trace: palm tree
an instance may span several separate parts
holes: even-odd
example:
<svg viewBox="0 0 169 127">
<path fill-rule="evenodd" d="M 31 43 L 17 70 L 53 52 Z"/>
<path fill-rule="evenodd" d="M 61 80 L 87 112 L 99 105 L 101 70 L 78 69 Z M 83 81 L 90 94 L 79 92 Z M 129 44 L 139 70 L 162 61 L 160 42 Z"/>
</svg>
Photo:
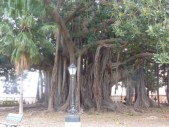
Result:
<svg viewBox="0 0 169 127">
<path fill-rule="evenodd" d="M 0 14 L 1 18 L 0 23 L 0 49 L 1 47 L 0 53 L 7 56 L 11 58 L 11 61 L 14 63 L 17 75 L 22 77 L 22 79 L 20 87 L 21 88 L 20 95 L 20 100 L 19 113 L 23 114 L 23 79 L 22 74 L 23 76 L 23 71 L 29 68 L 33 64 L 35 64 L 39 62 L 42 55 L 42 53 L 40 53 L 40 48 L 36 44 L 41 42 L 43 44 L 47 42 L 50 45 L 49 41 L 48 41 L 44 35 L 39 41 L 38 38 L 35 34 L 36 33 L 40 34 L 38 30 L 37 31 L 37 26 L 39 29 L 39 25 L 38 23 L 41 17 L 41 16 L 45 14 L 45 10 L 43 6 L 43 2 L 38 0 L 3 0 L 2 8 L 0 9 Z M 41 30 L 48 30 L 54 27 L 51 25 L 46 25 L 46 27 L 41 27 Z M 53 47 L 53 46 L 48 46 L 49 49 L 49 47 Z M 1 13 L 2 11 L 5 13 Z M 40 33 L 44 34 L 43 32 Z M 41 11 L 36 11 L 39 10 Z"/>
</svg>

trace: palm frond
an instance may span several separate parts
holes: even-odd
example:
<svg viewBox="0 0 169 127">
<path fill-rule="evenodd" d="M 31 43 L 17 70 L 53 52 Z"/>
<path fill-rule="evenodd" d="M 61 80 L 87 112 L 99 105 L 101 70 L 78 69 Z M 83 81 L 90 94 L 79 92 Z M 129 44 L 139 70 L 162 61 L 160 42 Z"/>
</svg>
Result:
<svg viewBox="0 0 169 127">
<path fill-rule="evenodd" d="M 17 73 L 18 74 L 29 67 L 30 65 L 35 64 L 40 60 L 40 50 L 43 52 L 54 52 L 54 47 L 52 43 L 46 40 L 50 38 L 43 39 L 40 39 L 41 44 L 41 48 L 36 46 L 38 45 L 37 40 L 39 41 L 37 38 L 37 34 L 39 34 L 45 38 L 46 35 L 53 34 L 51 35 L 56 34 L 57 30 L 57 26 L 53 24 L 43 24 L 41 23 L 45 20 L 40 20 L 45 17 L 47 11 L 44 4 L 42 0 L 4 0 L 1 2 L 0 9 L 0 16 L 2 20 L 0 20 L 0 53 L 4 55 L 4 54 L 8 54 L 8 56 L 11 56 L 11 60 L 15 65 Z M 36 31 L 37 32 L 33 33 L 34 28 L 37 27 Z M 40 25 L 44 26 L 39 30 Z"/>
<path fill-rule="evenodd" d="M 18 75 L 22 73 L 20 72 L 22 72 L 30 67 L 30 62 L 29 55 L 25 53 L 22 53 L 18 61 L 15 61 L 15 64 L 16 74 L 18 74 Z"/>
<path fill-rule="evenodd" d="M 23 70 L 21 69 L 25 69 L 29 67 L 30 65 L 38 62 L 39 54 L 38 48 L 36 46 L 30 34 L 31 33 L 25 32 L 21 32 L 16 36 L 15 41 L 15 47 L 16 47 L 13 52 L 12 55 L 11 59 L 14 63 L 16 67 L 17 73 L 20 73 L 18 72 Z M 28 62 L 27 64 L 24 62 Z"/>
</svg>

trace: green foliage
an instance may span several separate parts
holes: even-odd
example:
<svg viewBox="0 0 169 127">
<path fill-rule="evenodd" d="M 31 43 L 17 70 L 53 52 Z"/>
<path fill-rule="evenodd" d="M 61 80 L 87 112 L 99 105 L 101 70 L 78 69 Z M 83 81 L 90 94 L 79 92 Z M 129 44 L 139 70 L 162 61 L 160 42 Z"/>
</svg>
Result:
<svg viewBox="0 0 169 127">
<path fill-rule="evenodd" d="M 44 5 L 43 1 L 39 0 L 4 0 L 0 6 L 0 19 L 0 50 L 0 54 L 10 57 L 13 62 L 19 62 L 20 58 L 21 58 L 22 54 L 26 54 L 27 56 L 28 61 L 31 61 L 31 64 L 36 64 L 40 59 L 44 53 L 41 52 L 47 52 L 45 51 L 44 50 L 51 50 L 49 51 L 51 52 L 47 51 L 49 56 L 49 54 L 53 54 L 54 50 L 54 46 L 53 45 L 49 40 L 50 38 L 46 36 L 53 34 L 56 34 L 57 28 L 57 26 L 53 25 L 46 24 L 44 16 L 45 17 L 47 12 L 51 7 L 54 8 L 54 6 L 46 5 Z M 42 47 L 46 47 L 43 50 L 42 51 Z M 2 11 L 5 13 L 1 13 Z M 41 42 L 40 44 L 38 43 Z"/>
<path fill-rule="evenodd" d="M 56 34 L 57 30 L 58 32 L 58 27 L 54 24 L 45 24 L 40 28 L 40 32 L 44 33 L 42 34 L 47 34 L 51 33 Z"/>
<path fill-rule="evenodd" d="M 14 42 L 15 48 L 13 51 L 12 55 L 12 59 L 13 61 L 18 60 L 20 59 L 21 55 L 21 54 L 26 52 L 29 56 L 29 59 L 34 60 L 34 63 L 36 63 L 38 59 L 37 60 L 37 56 L 39 56 L 39 53 L 36 46 L 31 37 L 30 33 L 26 32 L 20 32 L 15 38 Z"/>
<path fill-rule="evenodd" d="M 0 104 L 2 106 L 15 106 L 19 104 L 18 101 L 12 100 L 8 100 L 2 101 L 1 99 Z"/>
<path fill-rule="evenodd" d="M 12 51 L 12 47 L 14 46 L 14 42 L 13 44 L 14 40 L 14 33 L 11 31 L 12 27 L 11 25 L 10 27 L 10 25 L 6 23 L 2 23 L 1 25 L 0 23 L 0 50 L 1 48 L 0 53 L 9 57 L 10 56 Z"/>
<path fill-rule="evenodd" d="M 50 41 L 46 39 L 43 38 L 39 39 L 39 41 L 37 41 L 37 46 L 41 47 L 39 49 L 39 51 L 41 54 L 42 55 L 45 57 L 47 57 L 53 55 L 53 54 L 55 51 L 55 45 Z"/>
<path fill-rule="evenodd" d="M 115 1 L 110 1 L 97 3 L 94 1 L 73 0 L 75 1 L 65 1 L 61 7 L 59 11 L 62 17 L 66 17 L 73 13 L 77 6 L 82 5 L 84 6 L 84 11 L 78 13 L 76 12 L 77 15 L 66 25 L 69 30 L 73 40 L 80 40 L 79 44 L 75 43 L 77 48 L 82 48 L 88 45 L 93 45 L 95 48 L 97 40 L 101 40 L 113 38 L 118 38 L 125 41 L 129 42 L 126 53 L 128 57 L 143 52 L 148 52 L 150 51 L 154 53 L 154 60 L 159 63 L 168 63 L 168 39 L 169 26 L 168 22 L 169 18 L 169 2 L 166 0 L 138 0 L 140 1 L 132 0 L 124 0 L 119 2 Z M 47 56 L 53 54 L 54 50 L 54 42 L 56 41 L 56 37 L 57 27 L 54 22 L 51 21 L 51 18 L 48 14 L 51 10 L 56 9 L 54 1 L 53 1 L 48 5 L 44 5 L 42 0 L 3 0 L 2 5 L 0 5 L 1 22 L 0 25 L 0 53 L 10 56 L 12 53 L 12 57 L 18 59 L 21 53 L 28 49 L 27 52 L 30 56 L 30 59 L 35 59 L 41 55 Z M 85 27 L 89 32 L 86 36 L 81 35 Z M 114 21 L 108 25 L 106 23 L 104 27 L 103 23 L 106 21 L 111 19 Z M 120 42 L 112 42 L 117 45 L 117 50 L 114 50 L 114 52 L 118 51 Z"/>
<path fill-rule="evenodd" d="M 156 51 L 153 49 L 157 49 L 154 56 L 154 60 L 158 63 L 163 63 L 161 64 L 168 63 L 169 61 L 169 55 L 168 57 L 169 52 L 168 47 L 169 41 L 167 41 L 169 29 L 169 24 L 168 26 L 169 18 L 169 2 L 165 0 L 160 1 L 152 0 L 146 1 L 148 0 L 141 0 L 136 2 L 133 0 L 123 0 L 123 4 L 115 2 L 113 4 L 113 8 L 112 15 L 115 20 L 115 22 L 112 26 L 114 32 L 116 37 L 125 39 L 126 40 L 134 42 L 134 45 L 130 48 L 134 49 L 136 46 L 135 52 L 139 51 L 139 50 L 143 52 L 144 50 L 149 51 Z M 142 48 L 141 50 L 139 49 Z"/>
<path fill-rule="evenodd" d="M 168 50 L 167 48 L 163 49 L 162 43 L 160 43 L 161 39 L 163 43 L 168 43 L 167 39 L 168 37 L 169 27 L 168 23 L 169 15 L 169 2 L 166 0 L 159 0 L 161 1 L 153 0 L 138 0 L 140 1 L 133 0 L 113 1 L 101 2 L 96 4 L 94 1 L 87 1 L 75 0 L 73 1 L 65 2 L 62 8 L 61 14 L 63 17 L 67 17 L 67 15 L 71 14 L 73 9 L 77 7 L 79 4 L 83 4 L 85 7 L 85 11 L 82 13 L 69 24 L 67 25 L 70 31 L 73 38 L 80 38 L 81 29 L 82 31 L 85 26 L 91 32 L 84 38 L 82 44 L 84 48 L 87 45 L 96 45 L 97 40 L 102 40 L 112 38 L 118 38 L 129 42 L 126 53 L 130 54 L 129 56 L 143 52 L 150 52 L 154 53 L 154 60 L 157 62 L 167 63 Z M 110 25 L 106 26 L 102 26 L 102 23 L 111 19 L 115 20 Z M 78 25 L 78 29 L 72 30 L 74 24 Z M 113 42 L 118 46 L 120 42 Z M 157 59 L 158 56 L 158 61 Z"/>
</svg>

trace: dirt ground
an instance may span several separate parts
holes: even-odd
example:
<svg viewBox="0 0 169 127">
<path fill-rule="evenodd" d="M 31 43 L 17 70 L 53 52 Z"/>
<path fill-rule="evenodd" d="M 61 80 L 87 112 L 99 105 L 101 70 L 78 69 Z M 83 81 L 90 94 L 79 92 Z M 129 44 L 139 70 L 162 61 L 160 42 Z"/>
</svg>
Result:
<svg viewBox="0 0 169 127">
<path fill-rule="evenodd" d="M 166 107 L 158 108 L 151 108 L 142 112 L 127 112 L 129 113 L 105 112 L 100 113 L 94 112 L 85 112 L 80 114 L 81 122 L 81 127 L 169 127 L 169 107 L 165 106 Z M 20 125 L 20 127 L 64 127 L 65 125 L 64 121 L 66 116 L 68 115 L 67 113 L 59 112 L 50 113 L 46 112 L 44 108 L 39 107 L 35 107 L 33 108 L 26 108 L 24 112 L 24 117 Z M 0 121 L 4 121 L 6 116 L 9 112 L 11 113 L 15 113 L 19 112 L 17 107 L 12 107 L 8 108 L 4 107 L 0 107 Z"/>
</svg>

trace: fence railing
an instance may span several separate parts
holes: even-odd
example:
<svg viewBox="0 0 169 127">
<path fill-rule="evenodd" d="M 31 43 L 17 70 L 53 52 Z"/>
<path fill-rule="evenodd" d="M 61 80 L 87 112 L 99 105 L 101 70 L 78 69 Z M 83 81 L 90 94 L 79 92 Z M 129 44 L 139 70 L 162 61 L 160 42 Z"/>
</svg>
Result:
<svg viewBox="0 0 169 127">
<path fill-rule="evenodd" d="M 126 99 L 125 101 L 125 96 L 111 96 L 110 99 L 111 97 L 112 101 L 116 102 L 120 102 L 125 103 Z M 168 103 L 166 95 L 160 95 L 159 98 L 160 103 Z M 156 102 L 157 102 L 157 96 L 153 95 L 150 95 L 149 98 Z M 133 104 L 134 102 L 134 95 L 132 98 Z"/>
</svg>

